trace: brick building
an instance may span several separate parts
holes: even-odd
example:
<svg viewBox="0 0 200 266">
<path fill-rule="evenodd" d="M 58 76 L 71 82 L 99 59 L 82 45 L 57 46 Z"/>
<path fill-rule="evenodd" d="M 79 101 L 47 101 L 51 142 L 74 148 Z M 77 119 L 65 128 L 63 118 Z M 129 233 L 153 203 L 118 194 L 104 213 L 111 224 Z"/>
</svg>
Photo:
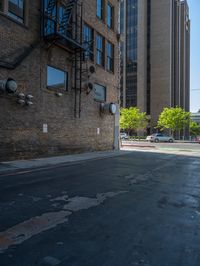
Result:
<svg viewBox="0 0 200 266">
<path fill-rule="evenodd" d="M 87 0 L 81 1 L 73 0 L 0 0 L 0 80 L 6 80 L 0 83 L 0 148 L 0 160 L 34 157 L 41 155 L 48 155 L 96 150 L 101 150 L 117 148 L 118 119 L 114 109 L 119 101 L 119 74 L 118 15 L 119 2 L 115 0 Z M 9 94 L 9 78 L 17 82 L 17 91 Z M 104 104 L 102 109 L 99 107 Z"/>
</svg>

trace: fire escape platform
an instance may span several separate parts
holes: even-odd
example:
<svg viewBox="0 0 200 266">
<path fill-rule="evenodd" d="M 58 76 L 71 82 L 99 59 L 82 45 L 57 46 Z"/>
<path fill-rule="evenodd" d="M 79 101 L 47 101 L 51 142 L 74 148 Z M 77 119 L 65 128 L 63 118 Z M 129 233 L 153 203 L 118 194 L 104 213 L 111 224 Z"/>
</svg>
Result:
<svg viewBox="0 0 200 266">
<path fill-rule="evenodd" d="M 55 33 L 57 34 L 53 33 L 55 34 L 50 34 L 46 36 L 45 35 L 45 40 L 51 42 L 55 42 L 58 46 L 60 45 L 64 48 L 66 48 L 66 50 L 80 50 L 84 51 L 85 49 L 83 45 L 82 45 L 78 42 L 77 42 L 71 38 L 66 36 L 61 35 L 63 34 Z"/>
<path fill-rule="evenodd" d="M 67 51 L 72 53 L 73 56 L 72 61 L 72 67 L 74 95 L 74 118 L 81 118 L 81 104 L 82 86 L 83 63 L 86 47 L 85 43 L 83 43 L 83 30 L 82 7 L 83 3 L 79 0 L 70 0 L 66 1 L 54 0 L 43 0 L 42 17 L 42 34 L 44 41 L 47 41 L 50 45 L 54 44 L 61 47 Z"/>
</svg>

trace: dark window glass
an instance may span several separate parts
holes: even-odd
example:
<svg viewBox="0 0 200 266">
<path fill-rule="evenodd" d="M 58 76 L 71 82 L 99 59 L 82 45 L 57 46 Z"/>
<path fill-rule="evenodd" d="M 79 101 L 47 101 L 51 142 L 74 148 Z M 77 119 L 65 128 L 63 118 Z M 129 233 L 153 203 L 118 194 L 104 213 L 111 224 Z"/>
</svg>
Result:
<svg viewBox="0 0 200 266">
<path fill-rule="evenodd" d="M 151 61 L 151 0 L 147 0 L 147 91 L 146 104 L 147 108 L 146 111 L 149 116 L 151 109 L 151 63 L 150 65 Z"/>
<path fill-rule="evenodd" d="M 99 65 L 104 66 L 104 40 L 102 36 L 98 34 L 97 33 L 96 40 L 96 63 Z"/>
<path fill-rule="evenodd" d="M 103 0 L 96 0 L 96 8 L 97 6 L 96 14 L 99 19 L 103 19 Z"/>
<path fill-rule="evenodd" d="M 111 4 L 108 2 L 107 7 L 107 25 L 109 28 L 113 28 L 113 23 L 114 15 L 113 17 L 114 11 L 114 10 Z"/>
<path fill-rule="evenodd" d="M 125 68 L 126 74 L 123 78 L 125 79 L 126 87 L 126 107 L 137 106 L 137 40 L 138 22 L 137 24 L 138 18 L 138 1 L 140 0 L 128 0 L 125 2 L 121 2 L 121 7 L 120 14 L 121 14 L 120 21 L 120 25 L 122 33 L 124 30 L 124 18 L 126 18 L 126 35 L 125 33 L 126 39 L 126 66 L 123 61 L 124 46 L 121 45 L 121 54 L 122 66 L 121 73 L 123 73 L 123 65 Z M 123 86 L 123 79 L 121 79 L 121 88 L 124 89 Z M 126 3 L 126 15 L 125 13 L 124 6 Z"/>
<path fill-rule="evenodd" d="M 3 11 L 3 0 L 0 0 L 0 11 Z"/>
<path fill-rule="evenodd" d="M 85 24 L 84 27 L 83 34 L 83 38 L 84 48 L 86 49 L 85 54 L 85 59 L 88 59 L 93 60 L 93 29 L 89 27 L 89 26 Z"/>
<path fill-rule="evenodd" d="M 67 72 L 62 71 L 58 69 L 48 66 L 47 69 L 47 87 L 49 88 L 58 89 L 62 89 L 67 90 L 68 79 L 68 75 Z"/>
<path fill-rule="evenodd" d="M 94 87 L 94 99 L 97 101 L 101 102 L 105 102 L 106 100 L 106 87 L 103 86 L 98 84 L 95 84 Z"/>
<path fill-rule="evenodd" d="M 109 42 L 107 42 L 107 47 L 106 45 L 107 51 L 107 70 L 112 71 L 113 73 L 114 69 L 114 48 L 113 44 L 112 44 Z"/>
<path fill-rule="evenodd" d="M 24 21 L 24 10 L 25 0 L 9 0 L 8 3 L 8 15 L 13 18 L 17 20 L 18 21 L 23 23 Z"/>
</svg>

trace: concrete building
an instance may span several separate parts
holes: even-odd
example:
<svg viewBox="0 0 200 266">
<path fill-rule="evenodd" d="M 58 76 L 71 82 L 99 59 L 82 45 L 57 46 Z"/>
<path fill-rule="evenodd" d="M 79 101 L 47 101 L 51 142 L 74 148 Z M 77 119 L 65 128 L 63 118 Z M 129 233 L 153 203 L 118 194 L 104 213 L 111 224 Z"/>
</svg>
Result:
<svg viewBox="0 0 200 266">
<path fill-rule="evenodd" d="M 159 116 L 164 107 L 171 107 L 180 106 L 188 112 L 190 108 L 189 104 L 190 78 L 190 30 L 189 9 L 186 0 L 182 1 L 178 0 L 121 0 L 121 32 L 122 36 L 121 49 L 121 103 L 123 107 L 137 106 L 141 111 L 145 111 L 151 118 L 151 128 L 147 128 L 147 134 L 153 132 Z"/>
<path fill-rule="evenodd" d="M 82 1 L 76 0 L 37 0 L 33 1 L 27 0 L 0 0 L 0 117 L 0 160 L 34 157 L 41 155 L 47 155 L 97 150 L 103 150 L 117 148 L 118 144 L 119 119 L 115 114 L 117 105 L 119 101 L 119 53 L 118 18 L 119 4 L 118 0 L 86 0 Z"/>
</svg>

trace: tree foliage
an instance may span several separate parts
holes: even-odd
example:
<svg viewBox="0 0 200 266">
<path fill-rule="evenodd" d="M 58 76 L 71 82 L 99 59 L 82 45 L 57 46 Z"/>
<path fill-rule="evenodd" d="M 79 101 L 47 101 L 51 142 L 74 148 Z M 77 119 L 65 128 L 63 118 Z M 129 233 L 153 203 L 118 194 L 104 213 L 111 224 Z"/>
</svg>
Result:
<svg viewBox="0 0 200 266">
<path fill-rule="evenodd" d="M 200 126 L 195 122 L 191 121 L 190 124 L 190 135 L 195 137 L 199 135 L 200 135 Z"/>
<path fill-rule="evenodd" d="M 164 108 L 164 109 L 160 115 L 158 120 L 157 127 L 158 128 L 159 128 L 162 130 L 166 129 L 170 129 L 173 133 L 177 130 L 181 130 L 188 126 L 189 126 L 190 120 L 190 112 L 188 112 L 184 111 L 181 107 L 176 107 L 174 108 Z"/>
<path fill-rule="evenodd" d="M 145 112 L 139 112 L 141 111 L 137 108 L 135 107 L 132 107 L 128 108 L 122 108 L 120 111 L 120 128 L 128 131 L 129 132 L 131 130 L 137 130 L 146 128 L 147 124 L 147 117 Z"/>
</svg>

